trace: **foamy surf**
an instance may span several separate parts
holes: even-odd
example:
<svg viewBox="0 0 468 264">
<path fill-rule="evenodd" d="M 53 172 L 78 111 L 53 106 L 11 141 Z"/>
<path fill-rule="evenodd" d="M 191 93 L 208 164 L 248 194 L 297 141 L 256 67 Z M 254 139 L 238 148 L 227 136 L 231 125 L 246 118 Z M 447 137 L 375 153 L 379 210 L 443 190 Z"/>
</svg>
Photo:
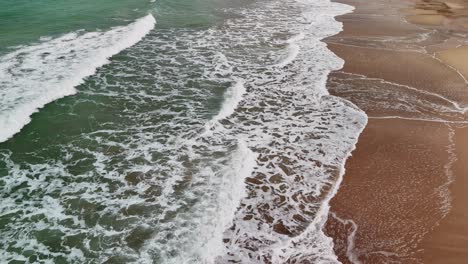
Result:
<svg viewBox="0 0 468 264">
<path fill-rule="evenodd" d="M 30 46 L 23 47 L 0 58 L 0 83 L 2 87 L 0 91 L 0 142 L 6 141 L 19 131 L 32 120 L 30 116 L 45 105 L 58 99 L 76 93 L 75 87 L 83 82 L 84 78 L 94 74 L 96 69 L 109 62 L 109 58 L 134 45 L 153 29 L 156 21 L 152 15 L 148 15 L 126 26 L 117 27 L 105 32 L 70 33 L 58 38 L 49 40 Z"/>
<path fill-rule="evenodd" d="M 285 51 L 278 53 L 286 55 L 262 73 L 262 77 L 252 76 L 245 78 L 250 88 L 235 115 L 227 119 L 236 126 L 234 135 L 246 134 L 249 139 L 247 144 L 258 155 L 257 164 L 252 173 L 247 179 L 247 196 L 242 201 L 234 219 L 233 226 L 225 232 L 227 253 L 220 257 L 220 263 L 234 262 L 249 263 L 339 263 L 334 253 L 332 240 L 323 233 L 323 226 L 328 216 L 329 202 L 337 191 L 344 172 L 344 165 L 355 145 L 358 137 L 367 122 L 367 116 L 354 105 L 344 100 L 328 95 L 325 84 L 328 75 L 331 71 L 340 69 L 343 65 L 343 61 L 330 52 L 321 40 L 326 37 L 336 34 L 343 28 L 333 17 L 352 11 L 351 7 L 326 1 L 290 1 L 281 3 L 292 8 L 301 9 L 304 21 L 291 27 L 299 31 L 286 41 L 287 45 Z M 280 5 L 273 4 L 263 8 L 281 9 Z M 264 24 L 276 23 L 265 18 Z M 277 16 L 278 23 L 285 18 Z M 283 10 L 285 17 L 288 12 Z M 317 13 L 319 7 L 321 12 Z"/>
<path fill-rule="evenodd" d="M 305 1 L 283 0 L 257 1 L 223 10 L 224 19 L 207 27 L 176 27 L 162 27 L 148 35 L 139 43 L 88 78 L 77 95 L 69 98 L 70 104 L 57 105 L 63 112 L 72 111 L 63 121 L 63 127 L 74 125 L 80 110 L 95 106 L 99 113 L 84 120 L 91 123 L 86 129 L 77 131 L 58 130 L 68 137 L 44 149 L 40 147 L 31 151 L 0 149 L 0 161 L 7 166 L 8 175 L 0 175 L 1 193 L 5 198 L 0 205 L 0 214 L 7 219 L 0 241 L 7 249 L 0 252 L 0 257 L 9 261 L 29 257 L 29 251 L 22 252 L 23 248 L 34 248 L 39 255 L 52 260 L 70 258 L 77 263 L 91 262 L 158 263 L 284 263 L 290 262 L 337 263 L 331 240 L 323 234 L 321 227 L 328 211 L 328 202 L 339 184 L 343 171 L 342 167 L 366 122 L 365 114 L 349 102 L 329 95 L 325 86 L 328 73 L 342 67 L 343 61 L 334 55 L 320 39 L 341 31 L 341 24 L 334 20 L 334 16 L 350 11 L 349 7 L 324 0 Z M 37 229 L 53 233 L 58 242 L 55 248 L 49 249 L 47 238 L 34 236 Z M 21 135 L 17 136 L 25 141 L 50 142 L 48 135 Z M 29 221 L 31 215 L 44 221 Z M 23 194 L 32 195 L 27 199 L 21 199 Z M 275 67 L 280 62 L 285 67 Z"/>
</svg>

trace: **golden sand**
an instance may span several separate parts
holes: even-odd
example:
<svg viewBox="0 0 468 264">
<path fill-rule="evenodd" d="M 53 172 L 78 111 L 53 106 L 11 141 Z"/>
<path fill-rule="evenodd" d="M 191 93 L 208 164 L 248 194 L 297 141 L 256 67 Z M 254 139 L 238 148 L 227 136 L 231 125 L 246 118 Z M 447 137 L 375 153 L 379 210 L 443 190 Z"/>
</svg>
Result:
<svg viewBox="0 0 468 264">
<path fill-rule="evenodd" d="M 461 2 L 443 2 L 451 9 L 464 9 L 465 7 L 465 3 Z"/>
<path fill-rule="evenodd" d="M 464 46 L 460 47 L 454 48 L 439 52 L 436 55 L 437 57 L 447 64 L 455 68 L 468 80 L 468 46 Z"/>
<path fill-rule="evenodd" d="M 446 19 L 446 17 L 442 15 L 436 14 L 421 14 L 419 15 L 411 15 L 407 16 L 407 20 L 412 23 L 426 25 L 442 25 Z"/>
</svg>

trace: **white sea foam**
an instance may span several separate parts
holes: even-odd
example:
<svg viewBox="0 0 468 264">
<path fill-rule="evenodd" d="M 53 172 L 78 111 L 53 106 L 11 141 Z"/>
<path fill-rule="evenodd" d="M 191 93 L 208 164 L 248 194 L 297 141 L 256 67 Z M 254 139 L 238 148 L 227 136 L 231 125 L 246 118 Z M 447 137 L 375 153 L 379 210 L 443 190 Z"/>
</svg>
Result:
<svg viewBox="0 0 468 264">
<path fill-rule="evenodd" d="M 243 140 L 239 140 L 237 149 L 233 154 L 230 162 L 223 172 L 222 183 L 218 192 L 219 194 L 215 210 L 217 211 L 216 218 L 216 226 L 204 226 L 203 230 L 207 231 L 209 238 L 200 250 L 199 254 L 202 260 L 208 263 L 214 263 L 217 256 L 223 255 L 227 252 L 223 242 L 223 232 L 233 224 L 234 215 L 241 200 L 246 195 L 245 182 L 245 178 L 252 173 L 253 169 L 256 164 L 256 156 L 247 146 Z"/>
<path fill-rule="evenodd" d="M 212 132 L 213 127 L 216 126 L 219 121 L 228 117 L 233 114 L 236 109 L 241 101 L 246 91 L 244 84 L 244 80 L 241 79 L 236 81 L 234 85 L 232 85 L 228 88 L 224 94 L 224 99 L 220 110 L 211 120 L 206 123 L 205 128 L 204 136 Z"/>
<path fill-rule="evenodd" d="M 292 62 L 298 56 L 300 51 L 300 47 L 298 45 L 294 44 L 290 44 L 287 49 L 288 49 L 286 57 L 276 64 L 273 66 L 278 67 L 280 67 L 281 68 L 286 66 Z"/>
<path fill-rule="evenodd" d="M 214 120 L 220 120 L 225 118 L 233 114 L 239 103 L 242 99 L 242 97 L 246 92 L 246 91 L 243 80 L 238 80 L 236 83 L 227 90 L 224 96 L 224 101 L 222 105 L 221 109 L 217 115 L 212 119 Z"/>
<path fill-rule="evenodd" d="M 349 226 L 351 227 L 351 231 L 349 235 L 348 234 L 347 242 L 346 255 L 351 263 L 356 264 L 362 264 L 357 255 L 354 248 L 355 244 L 355 238 L 358 227 L 356 223 L 353 220 L 349 219 L 343 219 L 337 216 L 335 213 L 331 212 L 330 215 L 332 217 L 337 221 L 341 223 L 344 226 Z"/>
<path fill-rule="evenodd" d="M 83 82 L 84 78 L 95 73 L 96 69 L 107 63 L 110 57 L 139 42 L 155 26 L 155 20 L 152 15 L 148 15 L 127 26 L 117 27 L 105 32 L 70 33 L 58 38 L 45 41 L 35 45 L 23 47 L 0 58 L 0 84 L 2 88 L 0 92 L 0 142 L 5 141 L 21 130 L 25 125 L 31 121 L 31 115 L 46 104 L 63 97 L 76 93 L 75 87 Z"/>
</svg>

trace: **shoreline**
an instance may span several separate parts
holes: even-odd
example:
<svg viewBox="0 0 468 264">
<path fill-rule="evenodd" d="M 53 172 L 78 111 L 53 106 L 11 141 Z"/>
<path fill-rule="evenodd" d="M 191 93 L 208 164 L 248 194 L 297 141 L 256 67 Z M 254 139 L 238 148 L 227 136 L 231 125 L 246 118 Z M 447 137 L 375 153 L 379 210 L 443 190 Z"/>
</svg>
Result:
<svg viewBox="0 0 468 264">
<path fill-rule="evenodd" d="M 401 0 L 388 2 L 367 3 L 361 0 L 341 0 L 337 2 L 355 6 L 354 12 L 336 18 L 345 25 L 342 32 L 325 40 L 331 50 L 346 62 L 344 68 L 329 75 L 327 87 L 331 94 L 349 100 L 366 112 L 369 117 L 368 125 L 361 134 L 351 158 L 346 161 L 346 172 L 337 194 L 331 199 L 329 216 L 324 232 L 334 240 L 336 256 L 344 263 L 385 263 L 392 261 L 403 263 L 462 263 L 468 259 L 468 221 L 468 211 L 462 202 L 467 200 L 468 180 L 465 175 L 468 170 L 463 162 L 468 156 L 462 147 L 468 144 L 468 136 L 466 108 L 468 101 L 465 58 L 468 54 L 455 33 L 464 25 L 457 16 L 448 15 L 438 24 L 433 21 L 426 22 L 419 1 Z M 424 17 L 418 24 L 407 22 L 410 15 Z M 458 4 L 455 11 L 464 15 L 465 10 Z"/>
</svg>

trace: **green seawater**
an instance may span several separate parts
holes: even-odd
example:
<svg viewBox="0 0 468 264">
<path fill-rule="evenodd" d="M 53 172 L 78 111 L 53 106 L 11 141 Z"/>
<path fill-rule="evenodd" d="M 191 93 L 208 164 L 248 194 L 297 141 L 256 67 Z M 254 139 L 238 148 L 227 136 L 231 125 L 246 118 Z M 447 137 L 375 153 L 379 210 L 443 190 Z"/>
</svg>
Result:
<svg viewBox="0 0 468 264">
<path fill-rule="evenodd" d="M 326 74 L 341 67 L 341 63 L 319 40 L 341 29 L 330 15 L 320 16 L 322 9 L 334 14 L 341 14 L 350 9 L 332 5 L 328 0 L 17 0 L 0 0 L 0 263 L 154 263 L 158 264 L 257 263 L 274 259 L 271 253 L 287 255 L 276 257 L 296 263 L 316 259 L 334 260 L 332 248 L 321 232 L 306 233 L 307 241 L 292 241 L 314 223 L 323 198 L 334 183 L 338 171 L 367 119 L 353 106 L 327 94 L 323 86 Z"/>
<path fill-rule="evenodd" d="M 111 58 L 111 62 L 101 68 L 76 88 L 77 94 L 51 102 L 31 116 L 31 122 L 12 138 L 0 144 L 0 263 L 127 263 L 149 258 L 161 264 L 171 258 L 171 249 L 158 249 L 147 257 L 138 256 L 145 242 L 159 233 L 158 245 L 168 243 L 175 248 L 177 240 L 164 238 L 179 224 L 174 218 L 194 217 L 187 210 L 187 216 L 178 214 L 160 203 L 170 203 L 183 212 L 198 204 L 184 184 L 183 178 L 171 179 L 196 172 L 198 164 L 176 165 L 189 162 L 183 146 L 175 145 L 179 138 L 186 138 L 203 128 L 203 124 L 219 111 L 225 90 L 231 85 L 230 81 L 208 79 L 203 76 L 205 64 L 211 63 L 213 52 L 208 49 L 192 52 L 188 47 L 196 34 L 223 20 L 219 4 L 208 0 L 189 1 L 105 0 L 56 1 L 52 0 L 0 0 L 0 55 L 50 41 L 73 32 L 79 36 L 88 32 L 105 32 L 117 27 L 123 27 L 151 13 L 157 20 L 157 26 L 141 42 Z M 29 56 L 36 56 L 36 52 L 29 50 L 19 54 L 18 63 Z M 176 194 L 164 194 L 164 188 L 176 189 Z M 0 89 L 7 89 L 10 79 L 6 81 Z M 39 56 L 47 56 L 54 51 L 47 51 Z"/>
</svg>

